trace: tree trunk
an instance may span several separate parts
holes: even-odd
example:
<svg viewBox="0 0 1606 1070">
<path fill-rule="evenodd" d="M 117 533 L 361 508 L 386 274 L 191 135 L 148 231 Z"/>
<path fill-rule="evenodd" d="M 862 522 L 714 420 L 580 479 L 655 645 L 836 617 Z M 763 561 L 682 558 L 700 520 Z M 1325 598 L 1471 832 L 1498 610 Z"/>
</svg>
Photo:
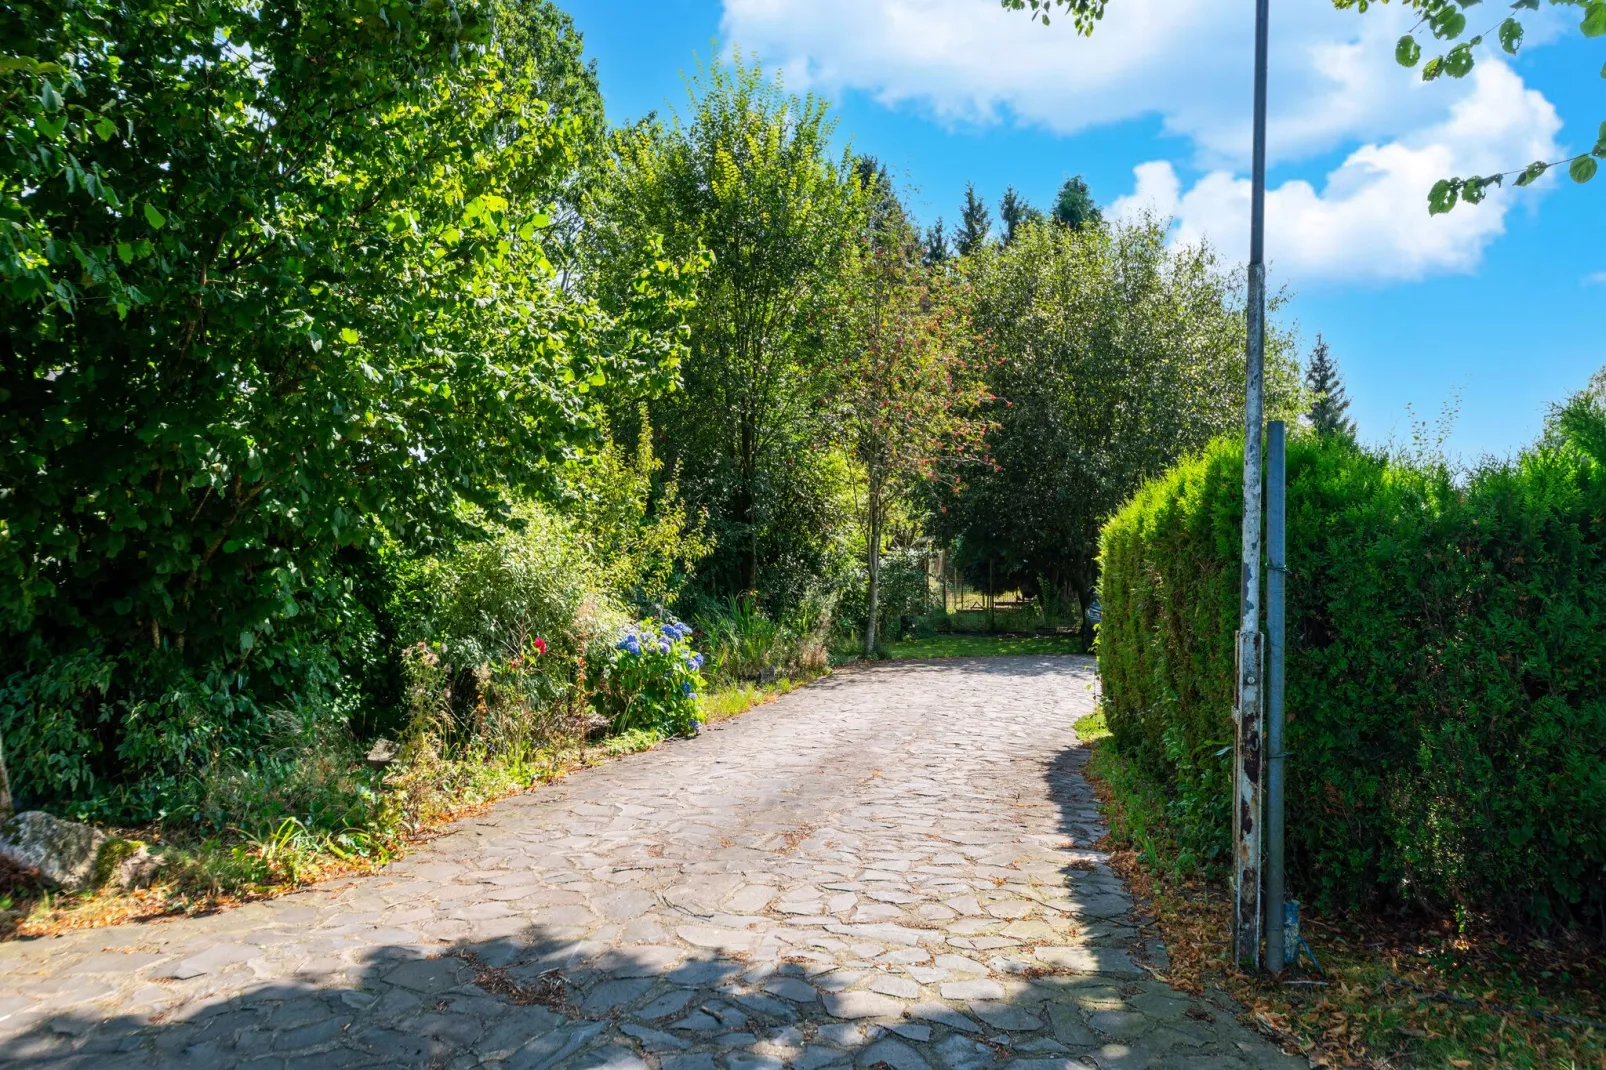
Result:
<svg viewBox="0 0 1606 1070">
<path fill-rule="evenodd" d="M 745 591 L 757 592 L 758 546 L 758 523 L 759 505 L 757 499 L 757 432 L 750 417 L 744 416 L 740 423 L 738 449 L 738 476 L 741 486 L 740 514 L 749 526 L 749 541 L 745 572 Z"/>
<path fill-rule="evenodd" d="M 993 561 L 989 559 L 988 567 L 987 596 L 988 632 L 996 631 L 995 611 L 994 566 Z"/>
<path fill-rule="evenodd" d="M 1088 614 L 1095 596 L 1098 571 L 1096 563 L 1090 560 L 1081 564 L 1074 570 L 1072 579 L 1079 602 L 1080 618 L 1080 636 L 1084 653 L 1091 652 L 1094 641 L 1094 625 Z"/>
<path fill-rule="evenodd" d="M 7 770 L 5 763 L 3 741 L 0 741 L 0 822 L 5 820 L 12 816 L 14 809 Z"/>
<path fill-rule="evenodd" d="M 877 634 L 877 620 L 879 613 L 879 579 L 881 520 L 880 488 L 878 479 L 872 475 L 868 487 L 868 538 L 867 557 L 868 573 L 867 616 L 864 639 L 864 653 L 867 658 L 874 656 Z"/>
</svg>

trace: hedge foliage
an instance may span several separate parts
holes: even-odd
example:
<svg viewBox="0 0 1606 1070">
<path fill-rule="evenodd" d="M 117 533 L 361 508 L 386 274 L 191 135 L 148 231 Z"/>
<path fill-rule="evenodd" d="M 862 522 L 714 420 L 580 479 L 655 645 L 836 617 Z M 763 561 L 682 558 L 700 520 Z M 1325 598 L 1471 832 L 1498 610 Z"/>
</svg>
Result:
<svg viewBox="0 0 1606 1070">
<path fill-rule="evenodd" d="M 1598 920 L 1606 906 L 1606 687 L 1606 410 L 1596 392 L 1563 407 L 1542 441 L 1511 461 L 1488 461 L 1457 479 L 1440 463 L 1370 452 L 1341 437 L 1294 437 L 1288 448 L 1288 865 L 1292 892 L 1330 907 L 1402 904 L 1492 910 L 1513 918 Z M 1107 717 L 1118 746 L 1137 755 L 1170 790 L 1172 814 L 1195 863 L 1212 868 L 1229 853 L 1233 650 L 1239 579 L 1242 444 L 1223 439 L 1143 488 L 1103 529 L 1100 660 Z"/>
</svg>

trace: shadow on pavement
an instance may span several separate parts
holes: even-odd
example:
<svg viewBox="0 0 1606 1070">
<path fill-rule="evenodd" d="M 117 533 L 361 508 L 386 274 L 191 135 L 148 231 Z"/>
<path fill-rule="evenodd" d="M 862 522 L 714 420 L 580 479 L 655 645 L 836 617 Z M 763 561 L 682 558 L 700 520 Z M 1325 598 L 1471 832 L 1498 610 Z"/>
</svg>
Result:
<svg viewBox="0 0 1606 1070">
<path fill-rule="evenodd" d="M 1087 752 L 1074 746 L 1038 762 L 1042 782 L 1023 786 L 1020 827 L 947 837 L 927 855 L 933 874 L 906 870 L 901 892 L 867 884 L 869 874 L 838 865 L 869 902 L 899 906 L 884 922 L 848 923 L 847 913 L 809 917 L 787 908 L 784 893 L 747 940 L 732 915 L 678 913 L 657 891 L 610 888 L 611 894 L 651 898 L 680 940 L 631 944 L 560 905 L 532 915 L 474 918 L 474 903 L 461 909 L 481 940 L 443 945 L 397 928 L 396 939 L 280 927 L 271 938 L 315 951 L 301 975 L 253 984 L 262 941 L 218 942 L 184 959 L 141 952 L 138 931 L 112 930 L 108 948 L 42 983 L 78 1006 L 0 999 L 0 1065 L 113 1069 L 125 1066 L 305 1068 L 360 1066 L 753 1070 L 887 1066 L 897 1070 L 1112 1070 L 1117 1067 L 1239 1068 L 1295 1065 L 1224 1013 L 1168 988 L 1150 974 L 1159 949 L 1142 943 L 1127 893 L 1091 844 L 1103 833 L 1094 798 L 1080 771 Z M 940 671 L 985 676 L 989 687 L 1065 670 L 1066 657 L 944 659 Z M 129 1011 L 109 1017 L 93 1010 L 94 977 L 119 963 L 149 978 L 125 1000 Z M 950 893 L 955 909 L 915 911 Z M 831 690 L 853 688 L 853 674 L 826 682 Z"/>
</svg>

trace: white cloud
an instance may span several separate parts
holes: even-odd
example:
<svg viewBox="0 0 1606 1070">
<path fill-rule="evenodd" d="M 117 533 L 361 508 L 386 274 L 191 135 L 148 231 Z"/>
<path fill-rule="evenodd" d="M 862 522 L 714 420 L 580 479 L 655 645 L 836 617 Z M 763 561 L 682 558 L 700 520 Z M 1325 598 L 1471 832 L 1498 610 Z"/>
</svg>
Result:
<svg viewBox="0 0 1606 1070">
<path fill-rule="evenodd" d="M 1066 20 L 1044 27 L 989 0 L 726 0 L 722 32 L 733 45 L 787 71 L 796 86 L 862 89 L 888 105 L 913 104 L 951 122 L 990 122 L 1010 118 L 1063 134 L 1147 115 L 1161 116 L 1166 132 L 1191 139 L 1204 166 L 1236 165 L 1248 157 L 1253 5 L 1207 0 L 1120 0 L 1090 38 L 1078 37 Z M 1328 151 L 1348 139 L 1391 136 L 1428 121 L 1465 90 L 1454 83 L 1428 86 L 1393 62 L 1393 43 L 1413 16 L 1400 5 L 1378 7 L 1364 17 L 1306 0 L 1276 7 L 1272 23 L 1270 138 L 1274 161 Z"/>
<path fill-rule="evenodd" d="M 1475 268 L 1486 245 L 1503 232 L 1510 193 L 1495 189 L 1481 205 L 1460 207 L 1446 215 L 1431 217 L 1426 212 L 1426 193 L 1437 179 L 1450 175 L 1483 174 L 1559 153 L 1554 138 L 1561 125 L 1552 106 L 1500 62 L 1483 62 L 1474 70 L 1470 95 L 1457 102 L 1446 120 L 1387 143 L 1361 145 L 1324 178 L 1321 188 L 1300 179 L 1267 190 L 1267 256 L 1276 275 L 1285 279 L 1401 280 Z M 1175 217 L 1182 241 L 1203 237 L 1241 259 L 1246 257 L 1250 191 L 1249 181 L 1225 170 L 1210 171 L 1185 191 L 1170 162 L 1154 161 L 1135 167 L 1135 190 L 1112 205 L 1114 214 L 1128 216 L 1144 208 Z"/>
<path fill-rule="evenodd" d="M 1136 167 L 1136 190 L 1113 206 L 1118 214 L 1146 203 L 1176 217 L 1183 238 L 1208 234 L 1225 252 L 1243 255 L 1247 245 L 1249 126 L 1253 5 L 1207 0 L 1120 0 L 1090 38 L 1078 37 L 1065 19 L 1046 28 L 989 0 L 725 0 L 724 33 L 733 46 L 784 69 L 793 87 L 863 90 L 889 106 L 911 105 L 952 123 L 1014 121 L 1063 134 L 1151 115 L 1192 147 L 1177 163 L 1206 173 L 1186 190 L 1172 162 L 1154 161 Z M 1494 55 L 1483 55 L 1472 78 L 1425 83 L 1393 61 L 1394 42 L 1416 17 L 1403 5 L 1375 5 L 1365 16 L 1307 0 L 1273 7 L 1268 132 L 1270 163 L 1283 169 L 1342 151 L 1347 157 L 1329 172 L 1279 184 L 1268 195 L 1268 257 L 1282 279 L 1397 280 L 1475 268 L 1487 244 L 1503 232 L 1509 194 L 1496 190 L 1483 205 L 1431 218 L 1426 211 L 1426 192 L 1439 177 L 1498 171 L 1556 155 L 1556 111 Z M 1529 47 L 1562 31 L 1555 18 L 1537 12 L 1531 21 Z"/>
<path fill-rule="evenodd" d="M 1586 276 L 1583 280 L 1585 284 L 1591 284 L 1606 285 L 1606 271 L 1596 272 Z"/>
</svg>

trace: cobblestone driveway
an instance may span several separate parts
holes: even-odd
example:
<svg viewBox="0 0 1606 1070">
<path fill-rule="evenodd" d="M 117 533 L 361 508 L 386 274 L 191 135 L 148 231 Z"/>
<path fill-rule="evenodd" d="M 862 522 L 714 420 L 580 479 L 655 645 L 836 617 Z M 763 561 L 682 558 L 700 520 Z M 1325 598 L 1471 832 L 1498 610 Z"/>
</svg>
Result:
<svg viewBox="0 0 1606 1070">
<path fill-rule="evenodd" d="M 376 876 L 322 886 L 229 913 L 0 945 L 0 1063 L 34 1066 L 500 1066 L 691 1070 L 804 1070 L 884 1064 L 896 1070 L 1071 1070 L 1078 1067 L 1301 1067 L 1224 1012 L 1160 984 L 1143 965 L 1163 965 L 1163 949 L 1143 944 L 1130 916 L 1132 900 L 1091 845 L 1102 833 L 1071 724 L 1091 707 L 1091 663 L 1079 658 L 1015 657 L 898 664 L 838 675 L 692 739 L 596 768 L 499 805 Z"/>
</svg>

